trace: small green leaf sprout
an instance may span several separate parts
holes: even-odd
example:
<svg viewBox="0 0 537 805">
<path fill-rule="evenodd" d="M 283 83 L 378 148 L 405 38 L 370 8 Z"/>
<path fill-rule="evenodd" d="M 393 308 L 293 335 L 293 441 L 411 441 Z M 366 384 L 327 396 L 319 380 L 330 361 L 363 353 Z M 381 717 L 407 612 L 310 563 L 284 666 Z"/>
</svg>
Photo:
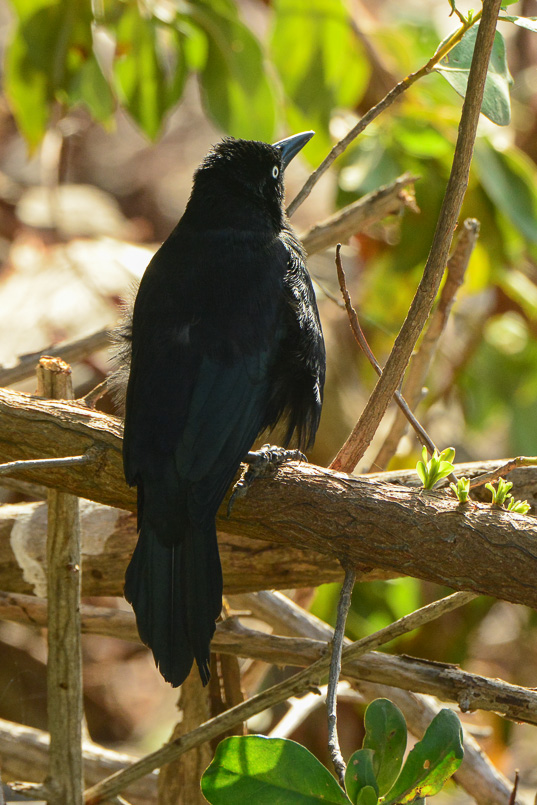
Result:
<svg viewBox="0 0 537 805">
<path fill-rule="evenodd" d="M 450 483 L 450 487 L 460 503 L 466 503 L 468 500 L 470 488 L 470 480 L 464 477 L 458 478 L 457 484 L 453 483 Z"/>
<path fill-rule="evenodd" d="M 453 472 L 454 467 L 452 462 L 455 456 L 455 449 L 451 447 L 446 448 L 440 454 L 436 449 L 429 460 L 427 460 L 427 448 L 424 446 L 422 450 L 422 460 L 418 461 L 416 467 L 416 471 L 423 485 L 424 489 L 431 489 L 436 483 L 449 475 Z"/>
<path fill-rule="evenodd" d="M 511 495 L 511 499 L 507 506 L 507 510 L 511 512 L 519 513 L 524 515 L 530 510 L 531 506 L 527 501 L 515 500 Z"/>
<path fill-rule="evenodd" d="M 531 506 L 527 501 L 515 500 L 510 493 L 513 484 L 501 478 L 499 478 L 496 490 L 491 483 L 486 483 L 486 488 L 490 490 L 492 494 L 492 504 L 501 507 L 505 506 L 508 511 L 521 514 L 525 514 L 530 510 Z"/>
<path fill-rule="evenodd" d="M 492 483 L 487 483 L 486 488 L 492 493 L 492 504 L 501 507 L 505 505 L 507 498 L 512 498 L 510 491 L 513 485 L 511 482 L 506 482 L 503 478 L 499 478 L 496 489 Z"/>
</svg>

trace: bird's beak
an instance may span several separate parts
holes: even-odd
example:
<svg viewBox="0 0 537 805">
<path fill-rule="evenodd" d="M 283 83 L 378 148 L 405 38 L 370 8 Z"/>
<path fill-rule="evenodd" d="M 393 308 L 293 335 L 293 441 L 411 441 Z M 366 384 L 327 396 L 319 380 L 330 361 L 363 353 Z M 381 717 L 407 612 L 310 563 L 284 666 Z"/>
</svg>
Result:
<svg viewBox="0 0 537 805">
<path fill-rule="evenodd" d="M 292 136 L 277 142 L 273 144 L 274 147 L 280 150 L 282 161 L 283 169 L 285 169 L 294 157 L 306 144 L 314 135 L 315 131 L 306 131 Z"/>
</svg>

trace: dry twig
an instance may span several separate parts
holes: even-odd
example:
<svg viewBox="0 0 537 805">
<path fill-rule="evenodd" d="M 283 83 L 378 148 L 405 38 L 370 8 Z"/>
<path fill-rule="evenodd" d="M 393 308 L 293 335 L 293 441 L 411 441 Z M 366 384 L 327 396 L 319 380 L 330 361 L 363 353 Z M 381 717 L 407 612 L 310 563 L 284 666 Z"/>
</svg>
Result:
<svg viewBox="0 0 537 805">
<path fill-rule="evenodd" d="M 336 248 L 336 265 L 339 284 L 352 331 L 355 339 L 380 378 L 382 374 L 382 370 L 369 346 L 359 322 L 357 314 L 352 302 L 347 288 L 345 274 L 342 266 L 340 252 L 340 243 Z M 436 447 L 428 434 L 413 414 L 410 407 L 400 392 L 397 389 L 394 393 L 394 398 L 402 413 L 414 429 L 422 444 L 426 446 L 431 456 Z M 346 471 L 346 467 L 339 467 L 340 471 Z"/>
<path fill-rule="evenodd" d="M 411 357 L 404 385 L 403 392 L 410 409 L 414 410 L 422 397 L 422 389 L 440 338 L 446 326 L 457 292 L 463 281 L 465 272 L 479 234 L 479 222 L 474 219 L 466 219 L 453 253 L 448 261 L 446 279 L 437 305 L 432 313 L 419 348 Z M 375 471 L 384 469 L 396 451 L 400 440 L 404 433 L 406 425 L 404 416 L 397 412 L 386 439 L 371 464 Z"/>
<path fill-rule="evenodd" d="M 537 691 L 467 672 L 454 665 L 423 660 L 407 656 L 397 656 L 371 651 L 363 658 L 344 664 L 343 675 L 352 680 L 360 679 L 436 696 L 441 700 L 455 702 L 465 712 L 473 712 L 479 709 L 497 713 L 510 720 L 537 725 Z M 315 661 L 325 654 L 327 642 L 333 638 L 333 630 L 329 626 L 295 604 L 280 593 L 264 593 L 234 595 L 232 600 L 281 633 L 294 636 L 271 635 L 244 627 L 235 616 L 218 625 L 212 645 L 215 652 L 256 659 L 269 664 L 303 667 Z M 133 642 L 140 642 L 133 614 L 119 609 L 81 605 L 82 632 L 114 637 Z M 0 592 L 0 619 L 23 624 L 34 628 L 46 626 L 46 601 L 32 596 Z"/>
<path fill-rule="evenodd" d="M 356 580 L 356 572 L 351 569 L 346 569 L 345 576 L 338 602 L 336 626 L 331 645 L 330 672 L 327 693 L 328 741 L 329 753 L 341 786 L 345 789 L 345 778 L 346 766 L 340 748 L 337 729 L 337 691 L 341 670 L 341 661 L 345 632 L 346 621 L 351 602 L 352 591 Z"/>
<path fill-rule="evenodd" d="M 86 357 L 90 354 L 109 346 L 110 338 L 108 330 L 101 330 L 68 343 L 50 346 L 40 351 L 21 356 L 16 364 L 10 367 L 0 366 L 0 386 L 4 387 L 31 377 L 35 372 L 35 366 L 40 357 L 44 355 L 51 357 L 59 357 L 68 363 L 72 363 Z"/>
</svg>

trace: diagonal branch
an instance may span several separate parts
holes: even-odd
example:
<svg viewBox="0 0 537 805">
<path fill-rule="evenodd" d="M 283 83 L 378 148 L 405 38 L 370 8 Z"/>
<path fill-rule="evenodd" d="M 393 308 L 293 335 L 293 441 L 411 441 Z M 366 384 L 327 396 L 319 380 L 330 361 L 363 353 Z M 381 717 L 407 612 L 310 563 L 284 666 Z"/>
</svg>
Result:
<svg viewBox="0 0 537 805">
<path fill-rule="evenodd" d="M 400 656 L 371 651 L 361 658 L 345 663 L 343 673 L 346 679 L 367 681 L 434 696 L 441 700 L 455 702 L 464 713 L 483 710 L 495 713 L 513 721 L 537 725 L 537 691 L 465 671 L 456 665 L 425 660 L 404 655 Z M 292 630 L 292 637 L 270 634 L 245 627 L 236 616 L 218 624 L 212 644 L 214 652 L 250 658 L 280 666 L 305 667 L 326 654 L 326 644 L 334 637 L 331 627 L 305 611 L 281 594 L 265 592 L 254 594 L 241 594 L 233 597 L 233 604 L 284 632 Z M 82 632 L 117 638 L 140 643 L 133 613 L 113 608 L 86 604 L 81 607 Z M 25 595 L 0 592 L 0 619 L 38 628 L 46 626 L 47 600 Z"/>
<path fill-rule="evenodd" d="M 502 0 L 491 0 L 483 6 L 483 15 L 478 31 L 461 118 L 452 167 L 430 252 L 423 275 L 410 309 L 382 373 L 353 431 L 331 465 L 336 469 L 353 470 L 369 445 L 395 391 L 399 386 L 412 352 L 428 317 L 439 287 L 446 263 L 453 234 L 466 190 L 490 55 L 496 30 L 496 21 Z"/>
</svg>

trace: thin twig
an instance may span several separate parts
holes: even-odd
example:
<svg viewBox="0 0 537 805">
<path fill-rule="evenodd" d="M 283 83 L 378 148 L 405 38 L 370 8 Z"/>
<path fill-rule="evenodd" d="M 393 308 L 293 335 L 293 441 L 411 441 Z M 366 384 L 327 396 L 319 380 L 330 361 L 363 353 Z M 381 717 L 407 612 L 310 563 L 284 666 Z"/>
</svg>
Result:
<svg viewBox="0 0 537 805">
<path fill-rule="evenodd" d="M 509 805 L 515 805 L 519 781 L 519 771 L 517 768 L 515 771 L 515 777 L 512 790 L 509 801 Z"/>
<path fill-rule="evenodd" d="M 343 677 L 373 679 L 383 684 L 434 695 L 439 699 L 456 702 L 464 712 L 482 710 L 498 713 L 513 721 L 537 724 L 537 693 L 530 689 L 464 671 L 455 665 L 431 662 L 406 656 L 401 657 L 371 651 L 364 659 L 345 663 L 343 667 Z M 263 591 L 259 593 L 234 595 L 231 602 L 244 602 L 244 608 L 283 634 L 301 635 L 306 639 L 267 634 L 243 626 L 235 616 L 218 624 L 212 644 L 215 652 L 243 657 L 250 657 L 268 664 L 304 667 L 317 659 L 324 652 L 327 642 L 333 638 L 333 629 L 296 605 L 280 593 Z M 81 608 L 82 632 L 111 637 L 140 643 L 133 613 L 118 609 L 83 604 Z M 47 608 L 46 601 L 30 595 L 0 592 L 0 619 L 22 624 L 33 628 L 46 626 Z"/>
<path fill-rule="evenodd" d="M 130 767 L 103 780 L 85 792 L 85 805 L 95 805 L 118 793 L 141 777 L 206 741 L 211 740 L 239 722 L 244 721 L 256 714 L 285 700 L 289 697 L 318 684 L 330 666 L 330 656 L 325 656 L 290 678 L 251 698 L 201 725 L 190 733 L 165 745 L 158 750 L 141 759 Z M 342 662 L 353 659 L 421 626 L 425 623 L 464 605 L 476 597 L 473 593 L 459 592 L 428 605 L 396 621 L 389 626 L 349 646 L 342 652 Z"/>
<path fill-rule="evenodd" d="M 347 616 L 351 603 L 351 597 L 356 578 L 356 571 L 348 567 L 345 571 L 345 576 L 338 602 L 336 625 L 332 642 L 329 678 L 327 694 L 328 740 L 329 753 L 341 786 L 344 790 L 346 767 L 339 744 L 337 726 L 337 690 L 341 669 L 341 661 Z"/>
<path fill-rule="evenodd" d="M 56 469 L 62 467 L 66 467 L 79 466 L 92 463 L 97 461 L 101 452 L 97 446 L 92 446 L 82 455 L 57 458 L 13 461 L 4 464 L 0 464 L 0 475 L 9 475 L 19 471 Z"/>
<path fill-rule="evenodd" d="M 537 457 L 530 457 L 520 456 L 510 460 L 497 469 L 473 478 L 470 483 L 470 489 L 474 488 L 496 480 L 506 475 L 515 468 L 537 466 Z"/>
<path fill-rule="evenodd" d="M 36 352 L 26 354 L 20 357 L 16 365 L 8 367 L 0 366 L 0 386 L 5 387 L 33 376 L 36 364 L 41 356 L 60 357 L 66 362 L 71 363 L 86 357 L 91 354 L 107 347 L 110 342 L 109 330 L 105 329 L 67 343 L 51 346 Z"/>
<path fill-rule="evenodd" d="M 479 20 L 483 12 L 479 11 L 471 21 L 465 20 L 460 27 L 435 53 L 428 62 L 417 71 L 406 77 L 400 82 L 377 104 L 368 111 L 361 119 L 331 150 L 327 156 L 319 166 L 310 176 L 298 194 L 288 206 L 287 213 L 290 217 L 309 195 L 314 186 L 320 178 L 333 163 L 337 157 L 341 155 L 355 138 L 403 93 L 408 89 L 418 80 L 432 72 L 437 64 L 449 53 L 462 38 L 468 29 Z"/>
<path fill-rule="evenodd" d="M 439 341 L 447 323 L 457 292 L 463 281 L 465 272 L 479 234 L 479 222 L 474 219 L 465 219 L 462 230 L 452 255 L 448 260 L 446 278 L 438 303 L 430 317 L 424 336 L 417 351 L 411 357 L 403 389 L 404 396 L 413 411 L 422 398 L 423 386 Z M 386 439 L 371 464 L 370 471 L 383 470 L 395 453 L 406 426 L 405 418 L 397 412 Z"/>
<path fill-rule="evenodd" d="M 332 464 L 335 469 L 351 472 L 367 449 L 395 391 L 399 386 L 412 352 L 425 324 L 438 291 L 447 260 L 453 233 L 466 191 L 490 55 L 496 30 L 496 23 L 501 0 L 492 0 L 483 6 L 482 19 L 478 29 L 451 171 L 425 270 L 406 318 L 382 373 L 354 429 Z"/>
<path fill-rule="evenodd" d="M 420 178 L 409 173 L 405 173 L 390 184 L 382 186 L 343 208 L 339 210 L 327 219 L 314 225 L 308 231 L 299 234 L 301 242 L 309 256 L 334 246 L 340 241 L 347 241 L 353 235 L 363 231 L 374 223 L 382 220 L 391 215 L 400 215 L 407 207 L 414 212 L 419 212 L 415 199 L 413 188 L 407 189 Z"/>
<path fill-rule="evenodd" d="M 336 265 L 338 278 L 341 291 L 353 334 L 358 344 L 375 370 L 378 376 L 382 377 L 382 369 L 378 363 L 366 339 L 358 319 L 357 313 L 353 305 L 347 288 L 345 274 L 342 265 L 340 252 L 341 244 L 336 246 Z M 394 393 L 395 401 L 415 431 L 422 444 L 426 446 L 431 456 L 436 448 L 431 438 L 413 414 L 408 404 L 397 389 Z"/>
<path fill-rule="evenodd" d="M 77 399 L 76 402 L 91 408 L 95 408 L 95 403 L 107 393 L 109 385 L 109 379 L 105 378 L 104 380 L 92 389 L 83 397 Z"/>
</svg>

